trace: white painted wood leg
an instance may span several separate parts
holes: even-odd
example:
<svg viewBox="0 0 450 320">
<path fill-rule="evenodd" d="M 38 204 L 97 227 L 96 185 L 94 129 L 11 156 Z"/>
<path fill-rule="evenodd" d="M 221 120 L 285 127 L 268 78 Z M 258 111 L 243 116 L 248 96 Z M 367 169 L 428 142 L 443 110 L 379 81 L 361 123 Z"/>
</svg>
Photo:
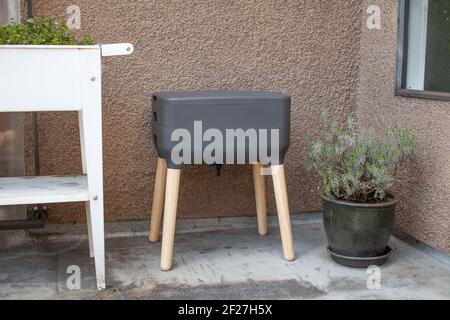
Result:
<svg viewBox="0 0 450 320">
<path fill-rule="evenodd" d="M 78 114 L 79 123 L 80 143 L 81 152 L 82 160 L 82 166 L 83 174 L 87 174 L 86 168 L 86 164 L 85 149 L 84 140 L 83 119 L 83 115 L 81 111 L 79 111 Z M 90 209 L 89 202 L 85 202 L 86 217 L 89 242 L 89 253 L 91 258 L 95 257 L 94 256 L 94 251 L 92 237 L 92 230 L 90 213 Z"/>
<path fill-rule="evenodd" d="M 102 147 L 102 135 L 101 124 L 99 117 L 101 118 L 101 114 L 93 108 L 90 110 L 87 109 L 83 111 L 83 127 L 85 148 L 86 168 L 89 194 L 90 200 L 87 206 L 88 225 L 90 230 L 90 240 L 92 248 L 92 253 L 95 259 L 95 265 L 98 289 L 105 289 L 105 264 L 104 241 L 104 215 L 103 192 L 103 184 Z"/>
<path fill-rule="evenodd" d="M 94 252 L 93 237 L 92 233 L 93 234 L 91 221 L 91 217 L 90 202 L 85 202 L 85 206 L 87 223 L 88 232 L 89 246 L 89 254 L 92 259 L 95 255 Z"/>
<path fill-rule="evenodd" d="M 104 206 L 103 183 L 103 163 L 102 140 L 102 120 L 101 97 L 101 82 L 100 57 L 94 59 L 88 55 L 98 55 L 100 52 L 91 52 L 87 51 L 79 57 L 85 60 L 82 64 L 86 69 L 82 70 L 82 123 L 84 140 L 85 162 L 90 200 L 89 202 L 90 212 L 90 220 L 92 235 L 92 243 L 95 262 L 95 266 L 98 290 L 105 289 L 105 255 L 104 224 Z"/>
<path fill-rule="evenodd" d="M 257 216 L 258 228 L 258 233 L 263 236 L 268 235 L 267 214 L 266 203 L 265 182 L 265 178 L 261 171 L 262 167 L 260 163 L 252 164 L 253 168 L 253 174 L 255 195 Z"/>
<path fill-rule="evenodd" d="M 292 235 L 290 216 L 286 184 L 285 178 L 284 165 L 272 165 L 271 168 L 274 188 L 277 208 L 279 224 L 282 242 L 284 257 L 286 260 L 290 261 L 294 260 L 295 256 Z"/>
<path fill-rule="evenodd" d="M 162 237 L 161 260 L 160 268 L 164 271 L 168 271 L 172 268 L 173 252 L 175 233 L 176 221 L 177 207 L 179 191 L 179 186 L 181 170 L 179 169 L 169 169 L 167 171 L 166 185 L 165 200 L 164 211 L 163 232 Z"/>
<path fill-rule="evenodd" d="M 160 227 L 164 206 L 164 199 L 166 179 L 167 165 L 165 159 L 158 158 L 157 163 L 157 169 L 155 178 L 154 189 L 151 218 L 150 224 L 149 241 L 152 242 L 157 242 L 159 237 Z"/>
</svg>

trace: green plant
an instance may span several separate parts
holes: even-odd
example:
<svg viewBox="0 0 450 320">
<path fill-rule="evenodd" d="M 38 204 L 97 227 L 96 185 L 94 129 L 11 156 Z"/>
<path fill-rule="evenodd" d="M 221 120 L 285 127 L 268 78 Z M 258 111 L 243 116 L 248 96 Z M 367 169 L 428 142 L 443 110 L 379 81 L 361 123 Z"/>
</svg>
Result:
<svg viewBox="0 0 450 320">
<path fill-rule="evenodd" d="M 356 130 L 352 117 L 348 118 L 346 127 L 340 126 L 335 118 L 329 115 L 326 110 L 322 114 L 325 131 L 323 138 L 313 142 L 308 151 L 305 167 L 308 171 L 313 169 L 323 180 L 323 193 L 327 196 L 340 200 L 362 203 L 386 201 L 387 191 L 395 181 L 399 173 L 412 163 L 416 163 L 418 159 L 425 155 L 424 150 L 418 146 L 414 137 L 408 130 L 394 129 L 389 129 L 387 135 L 384 139 L 377 138 L 371 129 Z"/>
<path fill-rule="evenodd" d="M 0 27 L 0 45 L 90 45 L 94 43 L 89 36 L 85 36 L 82 40 L 77 40 L 74 35 L 70 34 L 67 24 L 58 22 L 57 18 L 53 17 L 48 18 L 38 17 L 26 20 L 26 23 L 10 23 Z"/>
</svg>

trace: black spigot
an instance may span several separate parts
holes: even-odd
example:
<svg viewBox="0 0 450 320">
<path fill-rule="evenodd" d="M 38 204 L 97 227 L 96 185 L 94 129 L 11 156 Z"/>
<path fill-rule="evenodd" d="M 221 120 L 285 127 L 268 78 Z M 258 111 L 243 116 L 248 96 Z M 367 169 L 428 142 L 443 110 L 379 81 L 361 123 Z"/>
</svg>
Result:
<svg viewBox="0 0 450 320">
<path fill-rule="evenodd" d="M 216 176 L 219 177 L 221 176 L 221 169 L 223 165 L 221 164 L 210 164 L 212 165 L 208 165 L 208 167 L 213 168 L 217 169 L 216 170 Z"/>
</svg>

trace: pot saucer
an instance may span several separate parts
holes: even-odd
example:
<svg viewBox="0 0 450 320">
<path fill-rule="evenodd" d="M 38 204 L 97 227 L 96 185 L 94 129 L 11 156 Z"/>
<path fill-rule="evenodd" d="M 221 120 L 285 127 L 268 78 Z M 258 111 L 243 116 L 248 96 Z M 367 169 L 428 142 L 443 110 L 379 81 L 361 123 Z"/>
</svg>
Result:
<svg viewBox="0 0 450 320">
<path fill-rule="evenodd" d="M 355 268 L 366 268 L 372 265 L 380 266 L 385 263 L 386 259 L 391 255 L 392 251 L 391 247 L 387 247 L 385 252 L 383 255 L 376 257 L 356 257 L 346 256 L 335 253 L 328 246 L 327 250 L 330 255 L 335 262 L 342 265 Z"/>
</svg>

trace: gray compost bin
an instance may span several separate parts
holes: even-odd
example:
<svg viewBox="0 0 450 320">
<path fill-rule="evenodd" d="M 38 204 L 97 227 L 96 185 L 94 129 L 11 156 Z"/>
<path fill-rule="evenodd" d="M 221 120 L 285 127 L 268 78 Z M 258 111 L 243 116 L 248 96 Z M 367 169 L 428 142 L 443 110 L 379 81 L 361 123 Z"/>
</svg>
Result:
<svg viewBox="0 0 450 320">
<path fill-rule="evenodd" d="M 215 133 L 221 132 L 223 139 L 223 161 L 216 159 L 215 164 L 236 164 L 253 162 L 256 149 L 257 162 L 274 165 L 282 164 L 289 145 L 290 133 L 290 110 L 291 100 L 289 96 L 280 93 L 261 91 L 183 91 L 178 92 L 160 92 L 152 95 L 152 107 L 153 119 L 152 123 L 153 139 L 159 157 L 165 159 L 169 168 L 180 168 L 184 165 L 198 163 L 198 155 L 202 155 L 204 150 L 214 139 L 210 141 L 203 141 L 202 136 L 199 144 L 199 138 L 209 129 L 215 129 Z M 191 159 L 181 163 L 173 159 L 172 152 L 181 140 L 172 141 L 172 136 L 181 133 L 189 132 L 191 136 L 191 146 L 189 155 L 183 155 L 184 159 Z M 245 144 L 239 142 L 237 137 L 232 149 L 229 142 L 226 138 L 228 132 L 241 128 L 246 133 Z M 272 144 L 271 136 L 277 131 L 279 139 L 276 145 Z M 249 143 L 249 137 L 253 136 L 256 131 L 258 143 Z M 269 162 L 266 157 L 261 157 L 261 151 L 271 156 Z M 244 161 L 237 156 L 242 154 L 246 155 Z M 264 134 L 264 128 L 267 133 L 265 137 L 267 148 L 264 144 Z M 204 159 L 201 159 L 201 163 L 212 164 Z M 196 122 L 196 132 L 194 132 L 194 122 Z M 201 122 L 201 132 L 197 128 Z"/>
</svg>

